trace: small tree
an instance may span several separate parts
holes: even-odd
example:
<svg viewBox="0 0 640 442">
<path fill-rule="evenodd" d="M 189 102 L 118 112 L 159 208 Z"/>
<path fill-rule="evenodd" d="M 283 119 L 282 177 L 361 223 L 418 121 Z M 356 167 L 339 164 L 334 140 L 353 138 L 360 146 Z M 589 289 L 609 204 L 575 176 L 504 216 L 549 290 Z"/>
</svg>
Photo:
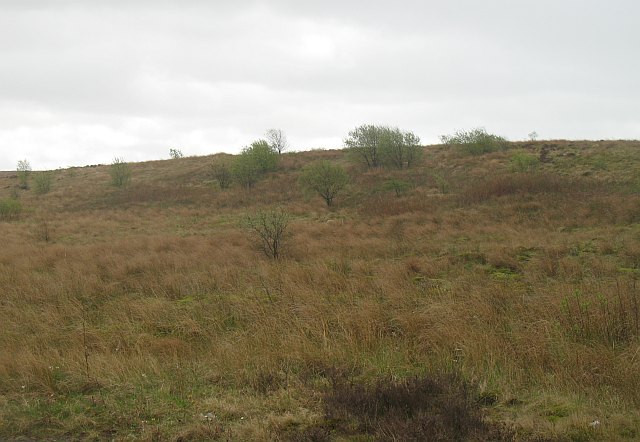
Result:
<svg viewBox="0 0 640 442">
<path fill-rule="evenodd" d="M 253 239 L 254 239 L 260 249 L 270 258 L 277 259 L 281 257 L 282 249 L 288 237 L 288 228 L 291 218 L 290 214 L 281 208 L 257 212 L 253 215 L 246 216 L 243 221 L 243 226 L 249 230 Z"/>
<path fill-rule="evenodd" d="M 123 158 L 115 157 L 111 165 L 110 173 L 113 185 L 117 187 L 126 187 L 130 183 L 131 177 L 131 168 L 129 164 L 125 162 Z"/>
<path fill-rule="evenodd" d="M 419 144 L 420 140 L 416 135 L 411 132 L 401 130 L 397 128 L 383 127 L 377 128 L 380 133 L 379 137 L 380 141 L 380 152 L 383 164 L 387 166 L 395 167 L 399 169 L 407 168 L 416 162 L 422 153 L 422 150 Z"/>
<path fill-rule="evenodd" d="M 44 194 L 50 192 L 51 186 L 53 179 L 53 174 L 49 171 L 45 171 L 41 172 L 35 174 L 34 178 L 35 190 L 37 194 Z"/>
<path fill-rule="evenodd" d="M 410 132 L 387 126 L 371 125 L 364 125 L 352 130 L 344 141 L 345 146 L 358 158 L 364 161 L 368 168 L 372 168 L 384 165 L 401 169 L 405 167 L 411 167 L 423 152 L 419 144 L 420 140 L 416 135 Z"/>
<path fill-rule="evenodd" d="M 211 165 L 211 169 L 213 177 L 218 182 L 220 189 L 228 189 L 232 182 L 233 176 L 232 171 L 228 163 L 224 162 L 225 163 L 215 163 Z"/>
<path fill-rule="evenodd" d="M 406 163 L 407 169 L 413 165 L 422 157 L 423 153 L 423 149 L 420 143 L 420 138 L 411 132 L 408 131 L 403 133 L 404 144 Z"/>
<path fill-rule="evenodd" d="M 327 161 L 324 161 L 305 166 L 299 179 L 300 184 L 305 190 L 317 193 L 323 198 L 328 206 L 332 206 L 334 197 L 347 185 L 349 178 L 347 174 L 342 167 L 332 164 Z"/>
<path fill-rule="evenodd" d="M 184 156 L 181 150 L 180 149 L 170 148 L 169 151 L 171 160 L 172 159 L 174 159 L 183 158 Z"/>
<path fill-rule="evenodd" d="M 25 159 L 23 160 L 19 160 L 17 164 L 17 172 L 19 184 L 20 188 L 25 190 L 29 188 L 28 182 L 32 169 L 30 163 Z"/>
<path fill-rule="evenodd" d="M 380 149 L 380 130 L 374 125 L 363 125 L 356 128 L 348 134 L 344 141 L 345 147 L 357 157 L 364 161 L 368 168 L 373 168 L 381 166 Z"/>
<path fill-rule="evenodd" d="M 268 143 L 271 149 L 281 155 L 285 150 L 288 150 L 289 146 L 286 136 L 282 130 L 278 129 L 268 129 L 265 135 Z"/>
</svg>

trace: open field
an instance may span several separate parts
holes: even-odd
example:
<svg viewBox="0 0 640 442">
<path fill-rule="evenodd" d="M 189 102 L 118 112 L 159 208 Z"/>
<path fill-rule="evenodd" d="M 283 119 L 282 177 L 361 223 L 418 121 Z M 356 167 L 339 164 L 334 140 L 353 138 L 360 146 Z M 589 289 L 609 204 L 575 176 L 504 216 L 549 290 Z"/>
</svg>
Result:
<svg viewBox="0 0 640 442">
<path fill-rule="evenodd" d="M 221 191 L 210 176 L 210 165 L 226 156 L 219 155 L 132 164 L 132 184 L 123 190 L 110 186 L 109 165 L 56 170 L 50 193 L 19 190 L 22 213 L 15 219 L 0 221 L 0 439 L 231 440 L 639 440 L 640 429 L 640 141 L 545 141 L 512 144 L 507 151 L 467 157 L 443 146 L 428 146 L 420 163 L 407 170 L 363 170 L 341 150 L 283 154 L 279 166 L 248 191 L 237 186 Z M 244 216 L 275 205 L 293 214 L 282 260 L 264 257 L 240 223 Z M 352 180 L 329 211 L 321 197 L 305 195 L 297 184 L 301 168 L 319 158 L 344 166 Z M 517 151 L 537 155 L 545 144 L 550 159 L 531 172 L 511 172 L 510 157 Z M 0 200 L 15 193 L 16 173 L 1 172 Z M 405 181 L 410 187 L 398 196 L 382 184 L 392 178 Z"/>
</svg>

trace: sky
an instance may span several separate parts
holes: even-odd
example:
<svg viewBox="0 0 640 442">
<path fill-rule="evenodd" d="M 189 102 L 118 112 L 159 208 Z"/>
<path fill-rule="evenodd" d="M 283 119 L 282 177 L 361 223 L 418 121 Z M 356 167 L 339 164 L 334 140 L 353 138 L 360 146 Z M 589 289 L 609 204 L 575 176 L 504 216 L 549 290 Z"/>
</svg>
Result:
<svg viewBox="0 0 640 442">
<path fill-rule="evenodd" d="M 115 157 L 136 161 L 169 158 L 169 148 L 178 148 L 187 156 L 221 152 L 236 153 L 273 127 L 284 130 L 292 149 L 341 148 L 348 132 L 361 124 L 385 124 L 412 131 L 426 144 L 438 143 L 440 135 L 478 126 L 513 140 L 523 140 L 534 130 L 543 139 L 640 139 L 640 25 L 640 3 L 636 0 L 422 0 L 225 1 L 183 0 L 0 0 L 0 170 L 15 170 L 18 160 L 27 159 L 34 170 L 111 163 Z"/>
</svg>

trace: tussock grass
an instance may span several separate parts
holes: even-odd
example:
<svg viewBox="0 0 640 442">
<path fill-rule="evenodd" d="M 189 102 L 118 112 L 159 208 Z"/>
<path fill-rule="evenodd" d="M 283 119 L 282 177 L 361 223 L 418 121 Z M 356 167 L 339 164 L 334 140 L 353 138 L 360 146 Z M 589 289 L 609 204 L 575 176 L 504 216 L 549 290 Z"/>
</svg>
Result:
<svg viewBox="0 0 640 442">
<path fill-rule="evenodd" d="M 494 152 L 478 157 L 463 157 L 438 146 L 427 148 L 421 163 L 407 172 L 381 170 L 364 172 L 350 165 L 341 150 L 282 155 L 281 166 L 249 191 L 235 187 L 222 191 L 210 183 L 210 164 L 222 158 L 216 156 L 132 164 L 132 181 L 126 190 L 110 187 L 108 165 L 55 171 L 50 193 L 20 192 L 22 212 L 19 218 L 0 222 L 3 241 L 0 264 L 0 438 L 4 439 L 293 440 L 365 437 L 391 440 L 413 432 L 415 438 L 510 440 L 634 440 L 640 432 L 637 410 L 640 403 L 636 281 L 640 272 L 640 198 L 633 190 L 633 170 L 640 170 L 636 142 L 538 142 L 519 145 L 534 155 L 547 143 L 550 158 L 535 173 L 510 174 L 509 152 Z M 280 260 L 266 259 L 240 225 L 244 216 L 279 205 L 292 214 L 291 236 Z M 296 187 L 301 167 L 319 159 L 341 164 L 353 178 L 334 208 L 307 197 Z M 380 190 L 388 179 L 401 179 L 412 186 L 400 196 Z M 0 175 L 0 198 L 8 198 L 17 178 L 7 172 Z M 448 180 L 448 193 L 442 193 L 437 171 Z M 48 240 L 42 240 L 42 225 L 46 224 Z"/>
</svg>

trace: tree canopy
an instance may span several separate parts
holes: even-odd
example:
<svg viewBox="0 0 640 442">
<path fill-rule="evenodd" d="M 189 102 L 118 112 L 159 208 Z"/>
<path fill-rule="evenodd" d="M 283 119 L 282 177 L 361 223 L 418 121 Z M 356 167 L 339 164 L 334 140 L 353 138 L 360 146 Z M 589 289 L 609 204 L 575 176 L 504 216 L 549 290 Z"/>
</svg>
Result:
<svg viewBox="0 0 640 442">
<path fill-rule="evenodd" d="M 382 166 L 401 168 L 412 166 L 422 153 L 422 149 L 419 144 L 420 140 L 414 133 L 393 127 L 367 124 L 358 127 L 349 133 L 344 142 L 345 146 L 361 161 L 365 163 L 367 167 L 374 168 Z"/>
</svg>

